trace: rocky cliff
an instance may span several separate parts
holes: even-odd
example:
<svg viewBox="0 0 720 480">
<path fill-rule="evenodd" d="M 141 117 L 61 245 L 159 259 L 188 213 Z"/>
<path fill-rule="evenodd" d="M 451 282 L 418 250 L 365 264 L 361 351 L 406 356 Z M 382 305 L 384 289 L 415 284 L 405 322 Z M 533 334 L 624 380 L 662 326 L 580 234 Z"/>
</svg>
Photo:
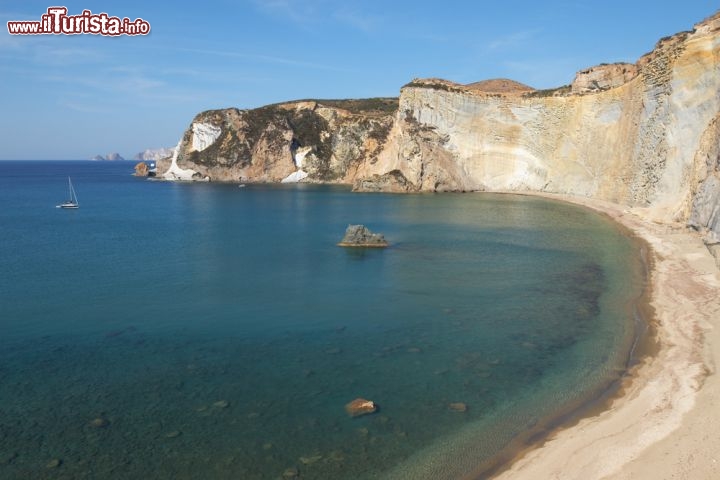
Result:
<svg viewBox="0 0 720 480">
<path fill-rule="evenodd" d="M 299 101 L 267 106 L 251 110 L 230 109 L 207 111 L 197 115 L 181 140 L 171 164 L 158 166 L 166 169 L 166 178 L 175 179 L 207 178 L 220 181 L 243 181 L 266 182 L 299 181 L 350 183 L 355 177 L 355 171 L 361 164 L 372 163 L 384 146 L 393 122 L 398 102 L 396 98 L 363 100 L 319 101 Z"/>
<path fill-rule="evenodd" d="M 720 239 L 720 12 L 685 32 L 660 40 L 654 50 L 632 64 L 603 65 L 580 71 L 571 85 L 548 91 L 533 91 L 529 87 L 506 80 L 462 85 L 438 79 L 415 80 L 402 88 L 399 100 L 383 99 L 364 101 L 300 101 L 249 110 L 228 109 L 199 113 L 180 141 L 168 177 L 241 181 L 302 181 L 352 183 L 356 190 L 402 192 L 499 190 L 552 192 L 586 196 L 647 209 L 646 214 L 655 220 L 685 222 L 707 234 L 708 243 Z"/>
</svg>

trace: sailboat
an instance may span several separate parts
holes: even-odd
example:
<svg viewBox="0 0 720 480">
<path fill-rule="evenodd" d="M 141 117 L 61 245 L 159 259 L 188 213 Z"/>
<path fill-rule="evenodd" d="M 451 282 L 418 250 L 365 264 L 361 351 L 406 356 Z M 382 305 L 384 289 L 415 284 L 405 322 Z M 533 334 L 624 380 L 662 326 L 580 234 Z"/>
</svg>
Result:
<svg viewBox="0 0 720 480">
<path fill-rule="evenodd" d="M 78 199 L 72 184 L 70 177 L 68 177 L 69 199 L 65 202 L 61 204 L 56 206 L 57 208 L 74 209 L 79 208 L 79 204 Z"/>
</svg>

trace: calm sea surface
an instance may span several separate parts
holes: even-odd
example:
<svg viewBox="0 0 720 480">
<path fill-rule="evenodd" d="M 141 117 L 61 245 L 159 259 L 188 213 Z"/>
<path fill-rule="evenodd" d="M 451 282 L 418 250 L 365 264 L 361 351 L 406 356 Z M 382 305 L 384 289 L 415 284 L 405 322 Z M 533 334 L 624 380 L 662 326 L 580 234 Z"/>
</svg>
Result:
<svg viewBox="0 0 720 480">
<path fill-rule="evenodd" d="M 341 187 L 172 184 L 131 177 L 133 162 L 0 162 L 0 429 L 0 479 L 129 479 L 152 478 L 195 479 L 300 479 L 453 478 L 473 470 L 520 433 L 594 395 L 623 371 L 634 336 L 633 304 L 643 285 L 637 247 L 604 217 L 571 205 L 521 196 L 481 194 L 404 195 L 358 194 Z M 336 247 L 348 223 L 362 223 L 386 236 L 393 245 L 385 250 L 350 250 Z M 350 419 L 343 406 L 359 396 L 377 402 L 378 413 Z M 71 175 L 82 208 L 74 211 L 54 208 L 67 197 L 67 177 Z M 465 413 L 448 408 L 459 401 L 467 405 Z"/>
</svg>

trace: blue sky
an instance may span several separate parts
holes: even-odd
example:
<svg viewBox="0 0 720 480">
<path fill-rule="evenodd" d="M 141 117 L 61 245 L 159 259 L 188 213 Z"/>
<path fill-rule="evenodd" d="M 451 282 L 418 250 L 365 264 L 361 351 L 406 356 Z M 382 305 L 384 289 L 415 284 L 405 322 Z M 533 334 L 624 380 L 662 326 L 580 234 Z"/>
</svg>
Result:
<svg viewBox="0 0 720 480">
<path fill-rule="evenodd" d="M 603 62 L 633 61 L 652 49 L 658 38 L 692 28 L 693 24 L 714 13 L 718 6 L 708 0 L 540 1 L 517 0 L 493 1 L 454 1 L 212 0 L 202 2 L 104 1 L 65 2 L 1 1 L 0 6 L 0 159 L 81 159 L 117 151 L 127 158 L 146 148 L 174 146 L 197 112 L 226 107 L 248 108 L 299 98 L 356 98 L 397 95 L 401 86 L 416 77 L 440 77 L 463 83 L 498 77 L 511 78 L 538 88 L 548 88 L 570 83 L 577 70 Z M 38 20 L 49 6 L 66 5 L 70 14 L 79 14 L 85 9 L 114 16 L 145 19 L 152 27 L 151 35 L 131 37 L 73 36 L 10 36 L 4 23 L 10 20 Z"/>
</svg>

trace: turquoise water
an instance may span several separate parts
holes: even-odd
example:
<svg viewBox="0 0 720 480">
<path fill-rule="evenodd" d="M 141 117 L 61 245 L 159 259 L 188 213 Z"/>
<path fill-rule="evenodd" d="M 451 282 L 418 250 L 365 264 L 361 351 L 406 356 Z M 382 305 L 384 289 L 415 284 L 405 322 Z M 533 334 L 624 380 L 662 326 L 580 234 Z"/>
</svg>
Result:
<svg viewBox="0 0 720 480">
<path fill-rule="evenodd" d="M 58 162 L 0 162 L 0 401 L 0 478 L 162 478 L 273 479 L 298 473 L 300 479 L 371 478 L 455 478 L 471 471 L 505 447 L 516 435 L 596 394 L 624 370 L 635 327 L 632 305 L 642 286 L 637 247 L 604 217 L 574 206 L 531 197 L 484 194 L 403 195 L 356 194 L 343 187 L 176 184 L 131 178 L 132 163 Z M 347 250 L 336 246 L 348 223 L 362 223 L 386 236 L 393 245 L 385 250 Z M 376 414 L 350 419 L 343 406 L 358 396 L 379 404 Z M 82 207 L 75 212 L 54 208 L 66 197 L 66 176 L 71 175 Z M 455 401 L 467 404 L 467 412 L 456 412 L 447 406 Z"/>
</svg>

